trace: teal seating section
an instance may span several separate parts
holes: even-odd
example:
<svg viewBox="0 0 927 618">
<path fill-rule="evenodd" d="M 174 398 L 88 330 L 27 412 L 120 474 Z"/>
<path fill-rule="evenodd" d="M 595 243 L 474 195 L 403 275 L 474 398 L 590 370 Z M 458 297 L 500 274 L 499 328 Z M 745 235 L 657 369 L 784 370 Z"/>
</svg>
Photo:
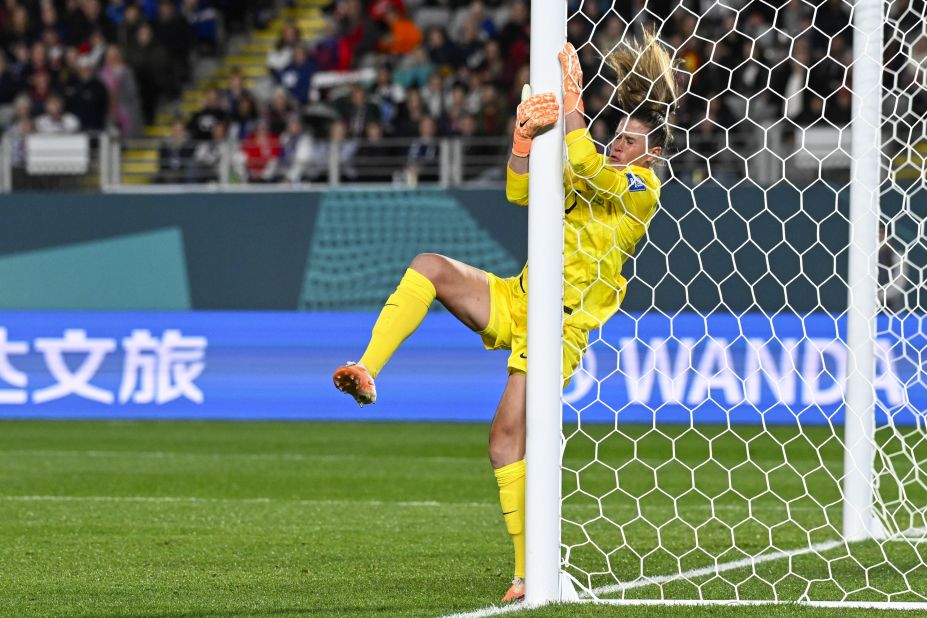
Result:
<svg viewBox="0 0 927 618">
<path fill-rule="evenodd" d="M 458 201 L 446 193 L 431 190 L 381 191 L 344 190 L 331 192 L 323 198 L 310 245 L 303 286 L 299 304 L 301 310 L 330 311 L 378 309 L 392 291 L 415 255 L 428 252 L 440 253 L 501 276 L 510 276 L 517 273 L 521 265 L 471 215 Z"/>
</svg>

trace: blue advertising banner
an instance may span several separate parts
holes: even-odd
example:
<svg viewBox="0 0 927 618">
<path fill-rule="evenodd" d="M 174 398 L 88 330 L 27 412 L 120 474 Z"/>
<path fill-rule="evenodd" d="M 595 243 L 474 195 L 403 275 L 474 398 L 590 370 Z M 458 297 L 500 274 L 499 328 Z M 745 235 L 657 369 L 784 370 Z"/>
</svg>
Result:
<svg viewBox="0 0 927 618">
<path fill-rule="evenodd" d="M 446 313 L 433 313 L 404 345 L 378 381 L 381 402 L 362 409 L 332 386 L 331 374 L 338 365 L 361 356 L 377 314 L 373 313 L 221 312 L 1 312 L 0 317 L 0 418 L 240 419 L 255 420 L 443 420 L 468 421 L 490 419 L 505 382 L 506 354 L 485 352 L 478 338 Z"/>
<path fill-rule="evenodd" d="M 694 423 L 843 424 L 848 353 L 845 343 L 845 318 L 823 314 L 766 316 L 761 314 L 699 316 L 693 313 L 668 316 L 658 314 L 636 315 L 620 314 L 611 319 L 593 339 L 582 365 L 564 394 L 566 421 L 601 422 Z M 927 319 L 923 316 L 889 317 L 879 316 L 875 346 L 875 375 L 873 381 L 877 399 L 876 422 L 880 425 L 888 422 L 905 425 L 927 422 Z"/>
<path fill-rule="evenodd" d="M 361 409 L 331 386 L 331 374 L 336 365 L 359 358 L 377 314 L 371 313 L 175 312 L 0 312 L 0 418 L 227 419 L 489 421 L 505 384 L 507 352 L 485 352 L 478 338 L 445 312 L 433 312 L 396 355 L 378 379 L 379 403 Z M 582 366 L 564 392 L 566 421 L 595 422 L 752 423 L 842 423 L 847 352 L 842 340 L 844 322 L 827 315 L 791 316 L 682 314 L 675 316 L 619 314 L 600 333 L 596 333 Z M 876 351 L 876 386 L 880 420 L 904 424 L 927 421 L 927 394 L 925 316 L 880 319 Z"/>
</svg>

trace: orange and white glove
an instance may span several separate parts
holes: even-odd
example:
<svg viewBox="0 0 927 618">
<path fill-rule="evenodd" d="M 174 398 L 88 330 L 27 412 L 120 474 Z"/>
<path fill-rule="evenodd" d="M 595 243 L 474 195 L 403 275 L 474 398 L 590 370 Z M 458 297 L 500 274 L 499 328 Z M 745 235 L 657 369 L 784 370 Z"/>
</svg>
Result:
<svg viewBox="0 0 927 618">
<path fill-rule="evenodd" d="M 529 157 L 532 139 L 543 128 L 555 124 L 559 116 L 559 106 L 553 93 L 544 93 L 532 96 L 530 86 L 526 84 L 523 88 L 522 95 L 522 102 L 518 105 L 515 126 L 512 151 L 514 155 L 521 157 Z"/>
<path fill-rule="evenodd" d="M 571 43 L 567 42 L 558 54 L 561 66 L 563 78 L 562 86 L 563 90 L 564 113 L 567 114 L 576 111 L 584 114 L 584 107 L 582 99 L 583 75 L 577 52 Z"/>
</svg>

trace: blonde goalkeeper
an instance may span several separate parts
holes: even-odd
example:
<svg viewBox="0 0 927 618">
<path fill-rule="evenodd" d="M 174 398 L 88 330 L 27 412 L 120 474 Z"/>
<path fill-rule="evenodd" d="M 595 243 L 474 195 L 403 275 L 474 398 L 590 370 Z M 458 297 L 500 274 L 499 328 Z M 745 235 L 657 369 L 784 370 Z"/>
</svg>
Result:
<svg viewBox="0 0 927 618">
<path fill-rule="evenodd" d="M 628 282 L 621 276 L 622 265 L 635 250 L 657 208 L 661 183 L 651 169 L 671 140 L 668 116 L 676 106 L 676 86 L 671 56 L 652 34 L 645 34 L 643 41 L 625 44 L 607 58 L 617 74 L 617 100 L 624 113 L 606 155 L 599 154 L 587 132 L 582 97 L 583 76 L 575 49 L 568 42 L 559 55 L 563 76 L 563 99 L 569 164 L 564 175 L 565 194 L 563 376 L 569 379 L 579 363 L 591 330 L 598 328 L 619 309 Z M 394 293 L 389 297 L 374 326 L 370 342 L 359 362 L 339 367 L 334 374 L 334 385 L 362 405 L 376 402 L 374 380 L 403 341 L 417 329 L 435 298 L 466 326 L 480 335 L 487 349 L 509 349 L 508 380 L 490 428 L 488 457 L 496 475 L 504 523 L 514 543 L 514 580 L 502 601 L 520 601 L 525 594 L 525 431 L 527 351 L 526 345 L 528 269 L 507 280 L 439 254 L 421 254 L 414 258 Z M 560 111 L 553 93 L 526 96 L 518 107 L 512 154 L 508 162 L 506 192 L 509 202 L 528 205 L 528 163 L 532 138 L 542 129 L 555 123 Z"/>
</svg>

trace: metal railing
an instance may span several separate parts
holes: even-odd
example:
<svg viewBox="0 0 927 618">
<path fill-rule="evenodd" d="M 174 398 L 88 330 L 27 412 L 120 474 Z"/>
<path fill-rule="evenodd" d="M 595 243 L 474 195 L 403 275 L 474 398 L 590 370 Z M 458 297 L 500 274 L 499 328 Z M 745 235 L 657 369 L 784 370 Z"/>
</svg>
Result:
<svg viewBox="0 0 927 618">
<path fill-rule="evenodd" d="M 311 189 L 345 185 L 364 185 L 466 187 L 503 185 L 510 144 L 507 138 L 487 137 L 404 138 L 317 140 L 307 135 L 260 144 L 251 140 L 192 141 L 149 138 L 122 140 L 107 133 L 16 137 L 8 134 L 0 142 L 0 191 L 221 191 Z M 700 133 L 694 128 L 677 140 L 677 152 L 670 156 L 669 167 L 660 172 L 692 187 L 708 179 L 725 186 L 733 186 L 746 178 L 761 186 L 769 186 L 783 179 L 846 178 L 849 173 L 848 132 L 835 129 L 808 128 L 785 132 L 777 124 L 747 133 Z"/>
<path fill-rule="evenodd" d="M 236 190 L 266 186 L 324 187 L 351 184 L 405 186 L 457 186 L 475 183 L 504 182 L 504 175 L 496 170 L 503 170 L 509 149 L 509 140 L 497 138 L 447 138 L 413 139 L 403 138 L 320 140 L 303 135 L 291 139 L 271 140 L 261 143 L 228 139 L 216 142 L 160 139 L 128 139 L 119 149 L 118 160 L 108 161 L 109 166 L 120 165 L 120 171 L 110 171 L 110 177 L 118 180 L 107 189 L 118 190 L 127 187 L 182 185 L 186 188 L 200 187 L 215 190 Z"/>
</svg>

